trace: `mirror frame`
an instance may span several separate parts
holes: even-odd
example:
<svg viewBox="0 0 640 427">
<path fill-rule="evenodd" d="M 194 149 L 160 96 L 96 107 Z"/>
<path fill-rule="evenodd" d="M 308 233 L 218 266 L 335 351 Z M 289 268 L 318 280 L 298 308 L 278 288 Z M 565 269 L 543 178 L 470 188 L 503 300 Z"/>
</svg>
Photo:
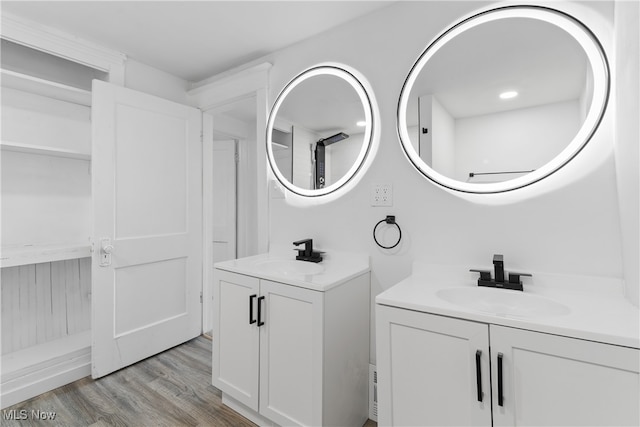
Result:
<svg viewBox="0 0 640 427">
<path fill-rule="evenodd" d="M 303 71 L 288 82 L 278 95 L 269 114 L 266 130 L 266 150 L 269 164 L 273 173 L 279 182 L 290 191 L 298 195 L 308 197 L 318 197 L 332 193 L 342 188 L 357 175 L 362 168 L 368 156 L 372 150 L 374 124 L 374 109 L 371 96 L 364 83 L 364 79 L 354 70 L 340 64 L 327 63 L 314 66 Z M 341 78 L 351 85 L 358 95 L 363 107 L 366 124 L 364 134 L 362 147 L 354 163 L 344 176 L 332 184 L 320 189 L 306 189 L 294 185 L 285 178 L 279 170 L 276 163 L 272 147 L 272 135 L 278 111 L 288 95 L 296 86 L 309 79 L 320 75 L 331 75 Z"/>
<path fill-rule="evenodd" d="M 549 7 L 525 5 L 511 5 L 491 9 L 475 14 L 451 26 L 432 40 L 413 65 L 403 85 L 398 103 L 397 116 L 397 130 L 401 145 L 406 156 L 416 169 L 431 181 L 445 188 L 466 193 L 483 194 L 501 193 L 525 187 L 541 180 L 557 171 L 574 158 L 588 143 L 599 126 L 607 107 L 610 91 L 610 73 L 608 61 L 603 47 L 594 33 L 583 23 L 567 13 Z M 421 159 L 411 142 L 407 126 L 407 114 L 409 95 L 418 76 L 433 55 L 450 40 L 465 31 L 479 25 L 493 21 L 512 17 L 538 19 L 555 25 L 569 33 L 584 50 L 593 73 L 593 97 L 586 117 L 580 129 L 565 149 L 544 165 L 529 174 L 510 180 L 494 183 L 472 183 L 459 181 L 441 174 L 430 167 Z"/>
</svg>

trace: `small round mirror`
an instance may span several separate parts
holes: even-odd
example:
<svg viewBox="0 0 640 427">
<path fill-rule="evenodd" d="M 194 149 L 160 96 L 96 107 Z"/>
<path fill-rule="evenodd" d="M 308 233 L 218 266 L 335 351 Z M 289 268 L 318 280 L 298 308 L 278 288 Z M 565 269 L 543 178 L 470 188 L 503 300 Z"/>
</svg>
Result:
<svg viewBox="0 0 640 427">
<path fill-rule="evenodd" d="M 282 185 L 297 194 L 308 196 L 318 196 L 330 193 L 344 186 L 360 169 L 371 147 L 373 119 L 371 100 L 362 83 L 353 72 L 335 65 L 320 65 L 304 71 L 287 84 L 278 96 L 271 111 L 267 125 L 267 155 L 273 172 Z"/>
<path fill-rule="evenodd" d="M 540 180 L 553 173 L 570 161 L 587 143 L 601 121 L 609 95 L 609 78 L 608 65 L 601 45 L 590 30 L 569 15 L 549 8 L 533 6 L 506 6 L 477 14 L 456 24 L 437 37 L 420 56 L 406 79 L 398 104 L 398 129 L 403 149 L 416 168 L 434 182 L 451 189 L 472 193 L 497 193 L 520 188 Z"/>
</svg>

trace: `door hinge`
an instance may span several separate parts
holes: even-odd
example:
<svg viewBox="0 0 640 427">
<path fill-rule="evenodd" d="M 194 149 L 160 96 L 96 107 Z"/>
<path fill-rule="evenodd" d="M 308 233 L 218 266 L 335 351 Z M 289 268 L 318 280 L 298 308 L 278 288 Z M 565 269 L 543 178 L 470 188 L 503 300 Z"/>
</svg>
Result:
<svg viewBox="0 0 640 427">
<path fill-rule="evenodd" d="M 204 134 L 202 129 L 200 133 L 200 139 L 202 143 L 204 139 Z"/>
<path fill-rule="evenodd" d="M 203 301 L 203 293 L 201 290 L 200 295 L 200 302 L 202 305 Z"/>
</svg>

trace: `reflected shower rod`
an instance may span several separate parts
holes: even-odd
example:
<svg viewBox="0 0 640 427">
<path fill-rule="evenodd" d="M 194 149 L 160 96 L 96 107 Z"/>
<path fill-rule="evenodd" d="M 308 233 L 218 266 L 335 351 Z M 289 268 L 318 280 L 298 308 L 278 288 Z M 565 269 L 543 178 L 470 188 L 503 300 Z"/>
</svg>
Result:
<svg viewBox="0 0 640 427">
<path fill-rule="evenodd" d="M 482 173 L 472 172 L 469 173 L 469 177 L 471 178 L 477 175 L 485 175 L 506 174 L 527 173 L 534 172 L 535 170 L 534 168 L 533 170 L 517 171 L 513 171 L 493 172 L 486 172 Z"/>
</svg>

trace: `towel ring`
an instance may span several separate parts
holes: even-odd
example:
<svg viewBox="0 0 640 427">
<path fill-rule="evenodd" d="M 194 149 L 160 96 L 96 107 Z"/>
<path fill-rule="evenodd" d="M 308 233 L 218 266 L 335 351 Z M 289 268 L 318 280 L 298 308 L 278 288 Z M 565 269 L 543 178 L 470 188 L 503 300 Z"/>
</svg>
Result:
<svg viewBox="0 0 640 427">
<path fill-rule="evenodd" d="M 374 226 L 373 233 L 373 238 L 376 244 L 380 247 L 384 249 L 392 249 L 396 247 L 400 242 L 402 238 L 402 232 L 400 227 L 395 220 L 395 216 L 389 214 L 386 218 L 380 221 Z M 378 227 L 381 223 L 385 223 L 394 225 L 397 227 L 399 234 L 398 239 L 396 243 L 390 246 L 385 246 L 379 243 L 376 237 L 376 231 Z"/>
</svg>

